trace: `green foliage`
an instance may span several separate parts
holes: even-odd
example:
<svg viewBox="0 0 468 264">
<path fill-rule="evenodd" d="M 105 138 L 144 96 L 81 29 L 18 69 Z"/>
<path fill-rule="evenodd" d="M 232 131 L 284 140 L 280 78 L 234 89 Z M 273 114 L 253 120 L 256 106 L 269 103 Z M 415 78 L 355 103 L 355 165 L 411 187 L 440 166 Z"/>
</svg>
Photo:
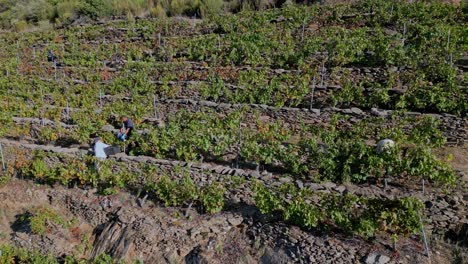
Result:
<svg viewBox="0 0 468 264">
<path fill-rule="evenodd" d="M 73 159 L 69 159 L 62 165 L 57 165 L 53 167 L 47 165 L 45 155 L 38 152 L 34 157 L 28 166 L 21 168 L 21 174 L 27 177 L 30 177 L 39 181 L 49 184 L 59 183 L 65 185 L 67 185 L 73 181 L 77 181 L 82 183 L 91 184 L 95 182 L 95 177 L 91 176 L 92 172 L 87 171 L 87 165 L 83 162 L 79 160 Z"/>
<path fill-rule="evenodd" d="M 262 213 L 279 216 L 284 220 L 308 229 L 317 227 L 326 228 L 337 227 L 344 231 L 359 234 L 368 237 L 374 236 L 379 231 L 395 235 L 408 235 L 419 231 L 420 225 L 419 218 L 419 214 L 423 207 L 423 203 L 415 198 L 410 197 L 391 200 L 392 199 L 370 198 L 360 197 L 349 194 L 341 195 L 322 193 L 315 193 L 306 189 L 298 189 L 292 185 L 288 184 L 284 184 L 274 188 L 266 186 L 260 183 L 255 183 L 254 188 L 254 197 L 255 203 Z"/>
<path fill-rule="evenodd" d="M 255 119 L 256 111 L 207 111 L 199 105 L 189 106 L 203 111 L 173 111 L 172 107 L 161 109 L 157 101 L 188 96 L 220 103 L 247 104 L 308 108 L 311 100 L 311 79 L 318 76 L 321 66 L 325 68 L 325 85 L 329 77 L 342 87 L 313 105 L 320 108 L 331 106 L 408 110 L 466 115 L 468 98 L 454 63 L 466 48 L 464 9 L 434 2 L 376 1 L 359 1 L 354 5 L 331 7 L 326 5 L 292 6 L 260 12 L 243 11 L 235 15 L 217 15 L 221 9 L 241 11 L 242 7 L 221 6 L 222 0 L 185 1 L 102 0 L 96 1 L 59 0 L 53 1 L 5 1 L 5 12 L 0 13 L 0 26 L 24 31 L 32 25 L 69 24 L 81 15 L 97 19 L 113 14 L 131 17 L 148 14 L 158 17 L 181 14 L 208 18 L 199 23 L 163 19 L 151 20 L 137 19 L 131 23 L 115 21 L 37 33 L 4 34 L 0 41 L 1 47 L 0 106 L 1 136 L 16 137 L 36 135 L 46 143 L 61 140 L 88 144 L 89 138 L 100 134 L 107 143 L 117 143 L 114 134 L 100 130 L 110 123 L 109 116 L 125 114 L 131 116 L 143 134 L 134 133 L 131 154 L 178 160 L 232 163 L 239 161 L 241 166 L 257 165 L 308 181 L 323 181 L 363 183 L 372 178 L 408 176 L 418 180 L 422 177 L 436 183 L 454 184 L 457 178 L 453 170 L 446 162 L 437 159 L 431 150 L 445 144 L 439 123 L 430 118 L 405 118 L 396 115 L 384 120 L 369 118 L 361 123 L 335 117 L 327 128 L 312 124 L 299 130 L 296 125 Z M 48 184 L 96 186 L 102 194 L 112 194 L 123 188 L 147 190 L 167 206 L 187 206 L 194 204 L 209 214 L 223 210 L 226 187 L 221 181 L 202 185 L 183 172 L 166 173 L 152 166 L 135 168 L 110 160 L 99 162 L 99 171 L 94 170 L 95 158 L 78 159 L 41 153 L 34 156 L 29 162 L 16 166 L 26 176 Z M 417 214 L 421 202 L 407 198 L 392 200 L 364 198 L 351 195 L 324 195 L 286 185 L 271 189 L 257 183 L 253 186 L 256 205 L 264 213 L 269 213 L 305 228 L 335 228 L 369 237 L 377 232 L 404 235 L 417 230 Z M 78 128 L 20 126 L 11 121 L 13 116 L 46 118 L 71 124 Z M 59 67 L 57 81 L 54 70 L 43 60 L 48 48 L 53 50 L 65 66 Z M 377 153 L 369 141 L 390 138 L 396 142 L 395 147 L 383 153 Z M 170 115 L 162 116 L 164 127 L 142 122 L 159 110 Z M 245 9 L 262 9 L 261 2 L 243 1 Z M 379 76 L 369 76 L 367 69 L 386 67 Z M 49 221 L 37 217 L 37 227 Z M 286 116 L 280 108 L 273 118 Z M 368 10 L 374 10 L 373 16 L 360 16 Z M 102 256 L 103 264 L 113 261 L 107 256 Z M 248 188 L 241 179 L 234 182 Z M 402 93 L 391 93 L 397 87 Z M 66 165 L 51 166 L 52 162 Z M 100 100 L 100 93 L 107 95 Z"/>
<path fill-rule="evenodd" d="M 315 132 L 324 144 L 318 144 L 316 140 L 306 138 L 299 141 L 300 152 L 307 156 L 306 164 L 310 167 L 318 169 L 318 175 L 319 179 L 337 182 L 364 182 L 369 177 L 395 176 L 406 174 L 415 177 L 425 177 L 437 182 L 451 184 L 455 183 L 456 178 L 453 169 L 443 162 L 436 159 L 434 155 L 430 153 L 430 147 L 439 147 L 445 140 L 438 128 L 438 122 L 429 117 L 419 120 L 407 120 L 415 126 L 405 135 L 401 130 L 405 122 L 392 129 L 380 129 L 378 120 L 361 122 L 348 129 L 315 129 Z M 378 139 L 391 138 L 396 142 L 396 146 L 389 151 L 381 153 L 376 152 L 373 145 L 364 144 L 369 134 Z M 303 170 L 308 168 L 296 163 L 295 167 Z M 333 127 L 337 124 L 332 122 Z"/>
<path fill-rule="evenodd" d="M 82 264 L 86 263 L 101 264 L 111 264 L 118 263 L 109 256 L 105 254 L 100 255 L 93 261 L 80 260 L 72 256 L 66 256 L 59 259 L 50 255 L 41 254 L 40 252 L 27 250 L 22 248 L 5 245 L 1 245 L 0 248 L 0 263 L 5 264 L 15 263 L 20 264 L 56 264 L 60 263 L 69 264 Z"/>
<path fill-rule="evenodd" d="M 115 260 L 113 260 L 111 256 L 108 255 L 103 253 L 96 258 L 93 263 L 96 264 L 112 264 L 116 263 Z"/>
<path fill-rule="evenodd" d="M 200 188 L 192 180 L 189 175 L 185 175 L 181 180 L 171 180 L 167 175 L 162 175 L 154 188 L 157 196 L 160 200 L 164 202 L 165 206 L 179 206 L 195 202 L 200 202 L 203 206 L 206 212 L 212 214 L 216 213 L 222 210 L 224 205 L 224 195 L 225 191 L 224 187 L 218 184 L 211 184 Z"/>
<path fill-rule="evenodd" d="M 21 221 L 26 223 L 30 226 L 31 230 L 34 234 L 42 235 L 48 232 L 48 228 L 52 225 L 60 225 L 64 227 L 66 223 L 62 217 L 54 210 L 50 208 L 44 207 L 39 207 L 23 215 L 20 219 Z"/>
<path fill-rule="evenodd" d="M 218 184 L 212 184 L 206 186 L 202 188 L 201 193 L 201 201 L 206 212 L 212 214 L 219 212 L 223 209 L 224 205 L 224 194 L 226 191 L 224 187 L 222 185 Z"/>
<path fill-rule="evenodd" d="M 223 0 L 201 0 L 200 7 L 199 6 L 201 16 L 205 18 L 208 17 L 219 14 L 219 13 L 223 11 L 222 9 L 223 5 Z"/>
<path fill-rule="evenodd" d="M 282 203 L 281 199 L 276 195 L 268 190 L 265 185 L 258 182 L 255 182 L 253 186 L 254 194 L 254 198 L 257 206 L 262 213 L 267 214 L 265 213 L 270 213 L 279 210 L 283 210 Z"/>
<path fill-rule="evenodd" d="M 28 263 L 41 264 L 57 264 L 59 263 L 54 257 L 46 255 L 41 254 L 35 251 L 30 251 L 20 248 L 14 247 L 7 245 L 2 245 L 0 248 L 0 252 L 3 252 L 0 256 L 0 263 L 17 263 L 24 264 Z"/>
</svg>

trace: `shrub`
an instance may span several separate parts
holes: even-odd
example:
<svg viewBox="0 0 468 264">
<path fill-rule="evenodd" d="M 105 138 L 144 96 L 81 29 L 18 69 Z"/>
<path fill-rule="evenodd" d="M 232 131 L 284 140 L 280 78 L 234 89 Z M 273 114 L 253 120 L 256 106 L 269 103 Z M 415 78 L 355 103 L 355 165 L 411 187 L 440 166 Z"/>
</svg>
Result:
<svg viewBox="0 0 468 264">
<path fill-rule="evenodd" d="M 107 0 L 85 0 L 79 5 L 79 9 L 77 10 L 78 14 L 86 16 L 95 19 L 112 14 L 112 7 L 111 3 Z"/>
<path fill-rule="evenodd" d="M 200 5 L 200 1 L 198 0 L 171 0 L 169 8 L 169 12 L 171 16 L 175 16 L 185 14 L 191 15 L 196 14 Z"/>
<path fill-rule="evenodd" d="M 22 20 L 15 22 L 14 23 L 14 27 L 15 31 L 20 32 L 26 30 L 28 27 L 28 23 L 26 21 Z"/>
<path fill-rule="evenodd" d="M 46 264 L 44 263 L 51 264 L 55 264 L 59 262 L 52 256 L 44 255 L 35 251 L 30 251 L 20 248 L 14 247 L 7 245 L 2 245 L 0 248 L 0 263 L 25 263 Z M 70 261 L 69 263 L 78 263 L 75 261 Z"/>
<path fill-rule="evenodd" d="M 152 17 L 163 18 L 167 16 L 166 11 L 160 3 L 159 2 L 156 6 L 150 9 L 150 14 Z"/>
<path fill-rule="evenodd" d="M 53 28 L 53 25 L 47 20 L 42 20 L 38 22 L 38 26 L 39 30 L 44 31 L 49 30 Z"/>
<path fill-rule="evenodd" d="M 224 205 L 224 198 L 225 188 L 222 186 L 218 184 L 214 184 L 212 185 L 206 186 L 202 191 L 201 200 L 206 212 L 212 214 L 219 212 L 223 209 Z"/>
<path fill-rule="evenodd" d="M 122 15 L 130 13 L 134 15 L 140 15 L 144 14 L 147 10 L 149 10 L 152 3 L 151 1 L 141 0 L 113 0 L 112 3 L 112 8 L 113 14 L 118 15 Z"/>
<path fill-rule="evenodd" d="M 58 225 L 65 226 L 65 222 L 61 216 L 54 210 L 50 208 L 44 207 L 39 207 L 30 212 L 26 212 L 20 219 L 21 221 L 26 223 L 30 226 L 32 233 L 40 235 L 45 234 L 50 226 L 51 225 Z"/>
<path fill-rule="evenodd" d="M 221 0 L 202 0 L 200 6 L 200 13 L 202 17 L 207 17 L 218 14 L 222 9 L 223 5 L 223 1 Z"/>
</svg>

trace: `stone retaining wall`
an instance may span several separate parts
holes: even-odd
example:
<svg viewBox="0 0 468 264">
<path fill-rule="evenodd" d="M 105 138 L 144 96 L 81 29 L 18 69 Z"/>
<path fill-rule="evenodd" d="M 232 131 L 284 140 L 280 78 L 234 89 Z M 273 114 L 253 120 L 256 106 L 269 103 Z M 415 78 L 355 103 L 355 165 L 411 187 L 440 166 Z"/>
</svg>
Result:
<svg viewBox="0 0 468 264">
<path fill-rule="evenodd" d="M 421 190 L 414 190 L 403 187 L 395 187 L 389 186 L 387 190 L 375 185 L 369 185 L 335 184 L 330 182 L 320 183 L 303 182 L 300 180 L 295 180 L 290 177 L 281 177 L 265 171 L 261 172 L 250 170 L 237 169 L 219 165 L 215 165 L 207 163 L 195 163 L 179 161 L 159 159 L 143 156 L 128 156 L 123 154 L 110 158 L 125 165 L 132 166 L 132 171 L 140 170 L 134 166 L 142 163 L 155 165 L 163 171 L 169 172 L 173 171 L 174 167 L 181 167 L 187 170 L 196 183 L 200 185 L 204 185 L 214 181 L 229 181 L 229 176 L 236 176 L 248 179 L 256 179 L 263 182 L 268 186 L 272 186 L 287 182 L 292 183 L 301 188 L 307 188 L 319 192 L 342 194 L 348 192 L 356 195 L 369 197 L 392 198 L 411 196 L 419 197 L 426 205 L 425 213 L 427 217 L 427 223 L 426 227 L 430 232 L 441 233 L 443 234 L 448 231 L 456 232 L 464 225 L 468 225 L 467 213 L 468 196 L 464 195 L 462 191 L 454 192 L 449 195 L 443 194 L 441 190 L 436 188 L 429 190 L 423 196 Z M 66 148 L 29 144 L 4 139 L 0 139 L 0 143 L 4 146 L 15 148 L 23 148 L 33 150 L 40 150 L 72 156 L 77 156 L 82 155 L 88 151 L 76 148 Z M 252 204 L 252 191 L 247 183 L 245 182 L 234 189 L 229 191 L 228 197 L 231 202 Z M 8 158 L 8 149 L 5 150 Z M 56 159 L 53 159 L 54 162 L 60 162 Z"/>
</svg>

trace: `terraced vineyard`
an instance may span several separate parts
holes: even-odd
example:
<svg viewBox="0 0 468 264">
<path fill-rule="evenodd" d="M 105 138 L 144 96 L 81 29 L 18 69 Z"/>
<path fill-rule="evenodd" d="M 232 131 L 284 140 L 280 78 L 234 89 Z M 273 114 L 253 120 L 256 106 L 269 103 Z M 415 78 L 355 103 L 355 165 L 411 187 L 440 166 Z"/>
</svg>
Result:
<svg viewBox="0 0 468 264">
<path fill-rule="evenodd" d="M 467 179 L 468 95 L 466 88 L 467 42 L 466 5 L 396 1 L 360 1 L 356 4 L 293 6 L 258 12 L 244 12 L 201 20 L 179 18 L 163 19 L 111 20 L 45 32 L 1 33 L 0 68 L 0 137 L 2 164 L 0 182 L 0 263 L 112 263 L 116 261 L 127 263 L 462 263 L 468 259 Z M 98 135 L 107 143 L 121 146 L 126 151 L 99 163 L 99 171 L 94 165 L 96 160 L 89 152 L 92 140 Z M 136 134 L 124 144 L 115 138 L 121 115 L 129 116 L 136 123 Z M 392 138 L 396 146 L 379 154 L 375 149 L 376 141 Z M 51 49 L 57 56 L 57 63 L 48 62 L 46 54 Z"/>
</svg>

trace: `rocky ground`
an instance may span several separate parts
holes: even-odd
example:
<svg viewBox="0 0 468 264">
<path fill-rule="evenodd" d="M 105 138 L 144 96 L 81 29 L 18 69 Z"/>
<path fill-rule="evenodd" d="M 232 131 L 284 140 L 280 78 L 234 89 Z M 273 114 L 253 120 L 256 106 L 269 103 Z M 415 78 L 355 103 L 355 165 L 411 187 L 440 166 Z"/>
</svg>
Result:
<svg viewBox="0 0 468 264">
<path fill-rule="evenodd" d="M 366 242 L 356 237 L 346 237 L 339 234 L 329 234 L 311 233 L 264 218 L 253 208 L 244 208 L 211 216 L 198 214 L 192 209 L 189 219 L 183 216 L 185 210 L 174 208 L 162 208 L 150 202 L 138 207 L 136 196 L 123 192 L 110 196 L 98 196 L 96 190 L 70 189 L 59 186 L 50 187 L 23 180 L 16 180 L 0 188 L 0 197 L 2 201 L 2 212 L 0 224 L 1 242 L 9 241 L 24 248 L 38 250 L 45 254 L 52 253 L 57 256 L 72 255 L 90 258 L 105 252 L 126 261 L 141 260 L 145 263 L 307 263 L 388 263 L 424 263 L 429 261 L 423 254 L 424 250 L 420 245 L 409 240 L 402 242 L 401 255 L 394 255 L 381 240 Z M 39 207 L 52 208 L 71 224 L 66 227 L 52 224 L 44 235 L 31 234 L 29 226 L 17 222 L 19 218 L 26 211 Z"/>
<path fill-rule="evenodd" d="M 371 240 L 331 231 L 324 232 L 320 227 L 315 230 L 307 231 L 281 222 L 274 218 L 261 215 L 255 207 L 250 206 L 242 191 L 228 194 L 231 201 L 225 211 L 216 215 L 198 214 L 196 208 L 189 210 L 189 217 L 185 217 L 186 208 L 166 208 L 150 199 L 143 203 L 141 197 L 123 190 L 116 194 L 107 196 L 99 195 L 96 189 L 68 188 L 61 186 L 39 185 L 29 180 L 15 179 L 0 188 L 0 244 L 7 243 L 57 256 L 70 255 L 88 259 L 106 253 L 126 262 L 141 260 L 145 263 L 432 263 L 464 263 L 467 253 L 467 212 L 468 194 L 462 190 L 459 194 L 434 192 L 429 185 L 425 197 L 427 221 L 425 228 L 429 239 L 430 257 L 425 257 L 425 249 L 420 235 L 397 240 L 397 251 L 393 251 L 394 245 L 388 239 L 377 237 Z M 141 157 L 120 156 L 116 159 L 126 163 L 151 162 L 170 169 L 174 162 L 188 167 L 203 182 L 203 171 L 211 171 L 210 176 L 221 177 L 234 174 L 257 178 L 272 185 L 279 180 L 272 175 L 240 170 L 226 170 L 222 166 L 206 164 L 181 164 L 177 161 L 167 161 Z M 349 192 L 371 196 L 403 196 L 413 188 L 391 188 L 383 191 L 382 186 L 365 186 L 304 183 L 310 188 L 325 192 Z M 67 224 L 48 223 L 45 234 L 34 234 L 29 223 L 21 221 L 21 217 L 37 208 L 49 208 L 57 212 Z M 462 173 L 466 165 L 466 148 L 452 148 L 441 150 L 454 153 L 453 166 Z M 22 143 L 21 148 L 49 148 L 48 151 L 75 155 L 79 150 Z M 10 154 L 19 142 L 1 141 Z M 466 176 L 458 188 L 466 190 Z M 305 184 L 297 181 L 299 187 Z"/>
</svg>

